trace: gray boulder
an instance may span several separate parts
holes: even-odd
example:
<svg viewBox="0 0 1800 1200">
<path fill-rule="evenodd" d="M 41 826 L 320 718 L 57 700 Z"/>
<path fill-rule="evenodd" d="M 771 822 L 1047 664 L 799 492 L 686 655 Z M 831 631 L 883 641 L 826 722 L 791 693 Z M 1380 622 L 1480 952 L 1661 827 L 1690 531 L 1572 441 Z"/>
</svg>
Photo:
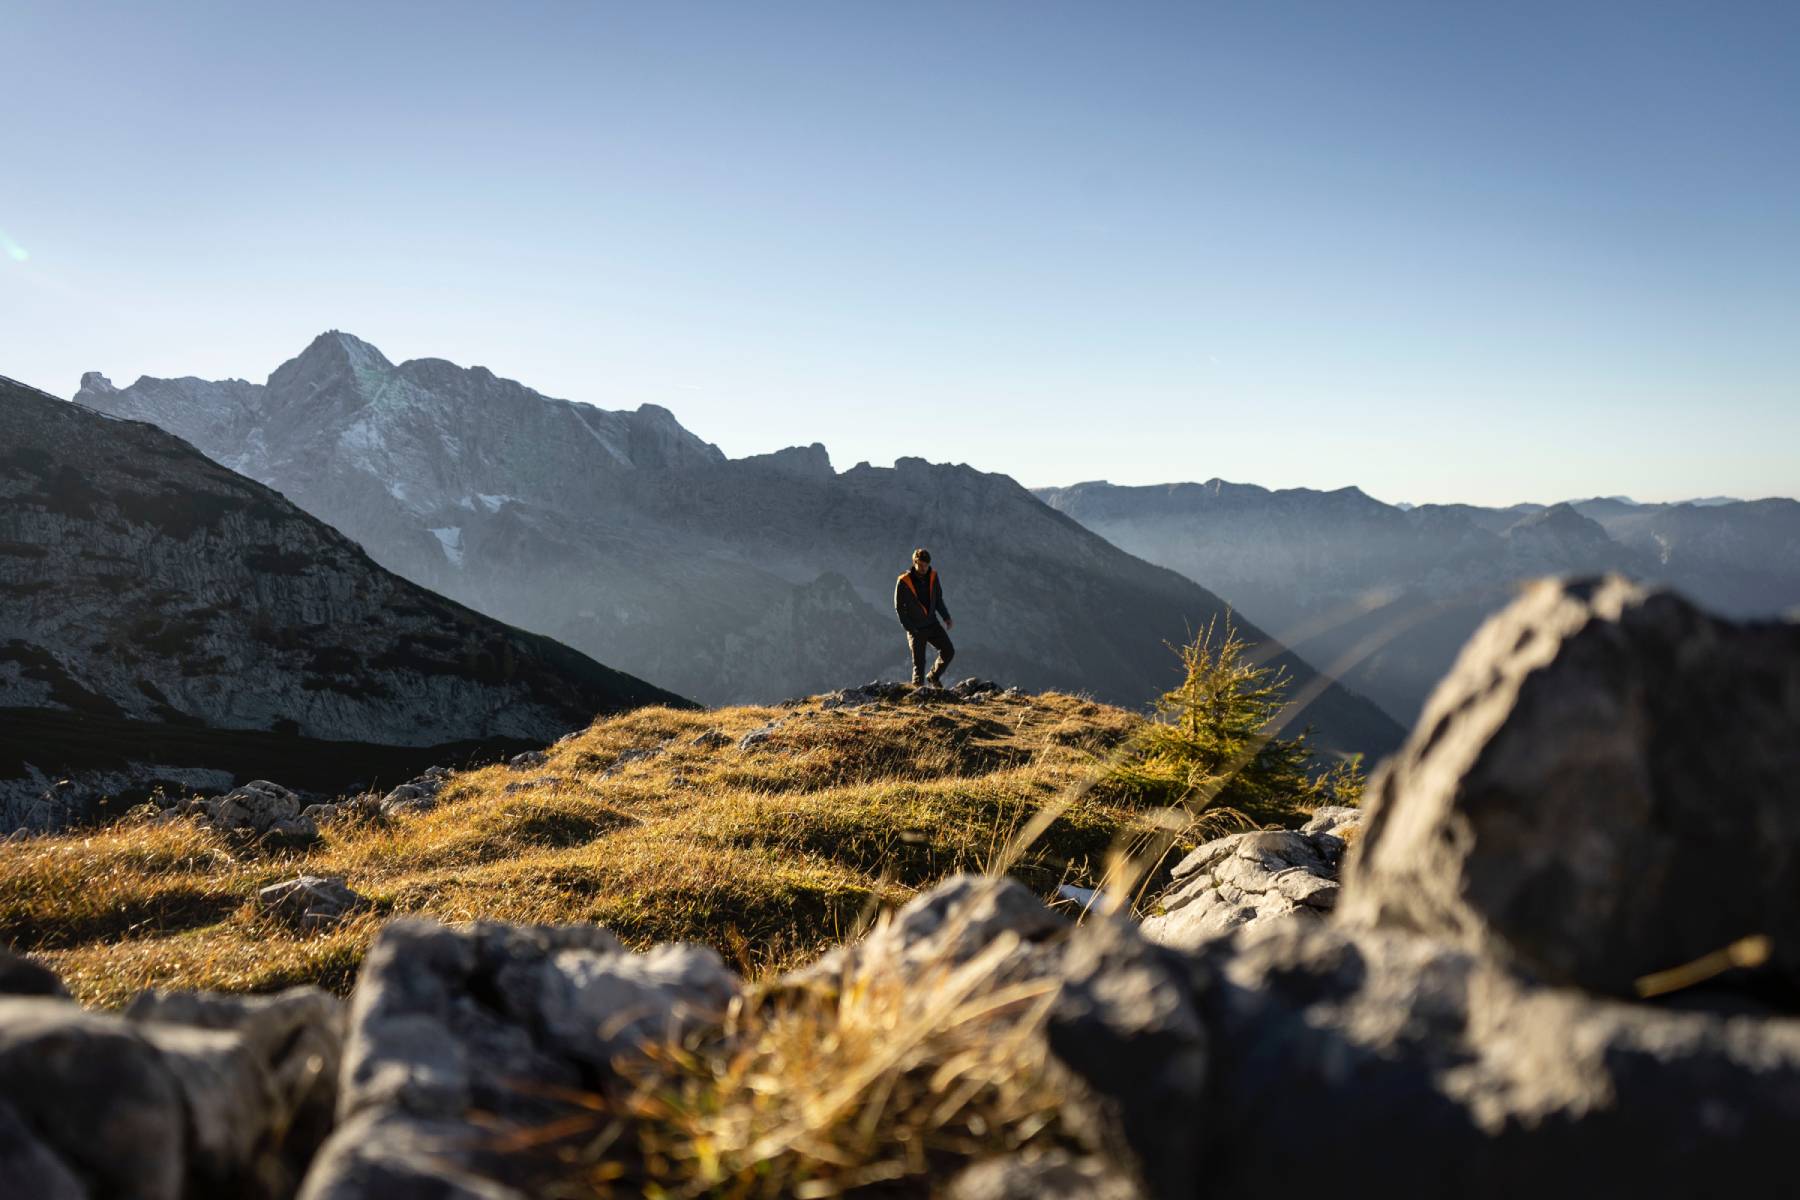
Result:
<svg viewBox="0 0 1800 1200">
<path fill-rule="evenodd" d="M 1257 925 L 1203 947 L 1194 961 L 1198 1004 L 1210 1035 L 1208 1105 L 1191 1122 L 1210 1195 L 1276 1195 L 1317 1191 L 1321 1164 L 1330 1164 L 1333 1194 L 1355 1197 L 1442 1196 L 1755 1195 L 1791 1170 L 1788 1145 L 1800 1112 L 1800 1021 L 1682 1012 L 1537 985 L 1466 949 L 1396 931 L 1290 921 Z"/>
<path fill-rule="evenodd" d="M 1436 692 L 1407 744 L 1371 780 L 1367 832 L 1347 868 L 1344 917 L 1363 924 L 1422 932 L 1551 980 L 1629 997 L 1638 978 L 1698 959 L 1751 934 L 1768 935 L 1790 986 L 1800 978 L 1800 720 L 1800 625 L 1782 622 L 1738 624 L 1709 616 L 1680 598 L 1614 578 L 1535 585 L 1478 631 Z"/>
<path fill-rule="evenodd" d="M 266 780 L 256 780 L 238 787 L 223 795 L 201 802 L 212 825 L 224 832 L 245 831 L 263 835 L 279 822 L 290 821 L 298 817 L 303 806 L 299 796 L 285 787 Z"/>
<path fill-rule="evenodd" d="M 857 973 L 895 972 L 902 978 L 916 978 L 931 970 L 941 970 L 962 965 L 1008 934 L 1018 941 L 1017 957 L 1032 960 L 1035 948 L 1068 932 L 1070 922 L 1047 908 L 1029 889 L 1009 878 L 959 874 L 914 898 L 889 918 L 875 925 L 861 941 L 831 950 L 814 963 L 786 976 L 787 982 L 803 985 L 830 984 Z M 1042 975 L 1052 959 L 1044 958 L 1038 964 L 1022 968 Z"/>
<path fill-rule="evenodd" d="M 775 721 L 749 731 L 742 736 L 738 743 L 739 751 L 749 751 L 765 744 L 785 723 L 781 721 Z"/>
<path fill-rule="evenodd" d="M 1175 866 L 1172 884 L 1152 906 L 1153 914 L 1142 922 L 1143 936 L 1156 943 L 1188 950 L 1247 924 L 1288 918 L 1321 919 L 1335 908 L 1340 889 L 1338 875 L 1345 844 L 1341 834 L 1356 823 L 1358 809 L 1326 809 L 1300 831 L 1272 830 L 1235 834 L 1203 844 Z"/>
<path fill-rule="evenodd" d="M 383 816 L 392 817 L 428 811 L 436 806 L 442 789 L 451 777 L 451 772 L 442 767 L 432 767 L 416 777 L 390 790 L 379 802 L 379 811 Z"/>
<path fill-rule="evenodd" d="M 338 923 L 357 910 L 368 907 L 368 901 L 348 887 L 342 879 L 308 875 L 300 876 L 259 889 L 258 901 L 264 911 L 282 922 L 303 930 L 323 929 Z"/>
<path fill-rule="evenodd" d="M 329 1118 L 331 1085 L 336 1076 L 336 1002 L 310 988 L 257 999 L 162 997 L 138 1003 L 131 1019 L 84 1011 L 66 1001 L 42 998 L 0 998 L 0 1179 L 7 1195 L 74 1200 L 126 1197 L 160 1200 L 213 1195 L 265 1200 L 289 1197 Z"/>
<path fill-rule="evenodd" d="M 567 1113 L 564 1096 L 600 1090 L 613 1078 L 613 1058 L 633 1050 L 645 1037 L 676 1037 L 720 1019 L 740 984 L 709 949 L 664 946 L 647 955 L 630 955 L 610 933 L 596 926 L 514 927 L 484 922 L 456 929 L 420 919 L 390 922 L 373 945 L 355 989 L 339 1112 L 341 1123 L 306 1179 L 306 1200 L 347 1200 L 375 1194 L 488 1197 L 535 1194 L 541 1159 L 501 1147 L 505 1131 L 536 1129 Z"/>
</svg>

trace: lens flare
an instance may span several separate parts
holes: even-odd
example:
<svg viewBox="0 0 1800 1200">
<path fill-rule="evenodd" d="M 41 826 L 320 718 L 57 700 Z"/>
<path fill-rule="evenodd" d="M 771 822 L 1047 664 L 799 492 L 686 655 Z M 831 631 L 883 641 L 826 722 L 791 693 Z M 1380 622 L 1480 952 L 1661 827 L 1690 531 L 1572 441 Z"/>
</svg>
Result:
<svg viewBox="0 0 1800 1200">
<path fill-rule="evenodd" d="M 0 251 L 13 261 L 18 262 L 26 262 L 29 258 L 28 251 L 3 231 L 0 231 Z"/>
</svg>

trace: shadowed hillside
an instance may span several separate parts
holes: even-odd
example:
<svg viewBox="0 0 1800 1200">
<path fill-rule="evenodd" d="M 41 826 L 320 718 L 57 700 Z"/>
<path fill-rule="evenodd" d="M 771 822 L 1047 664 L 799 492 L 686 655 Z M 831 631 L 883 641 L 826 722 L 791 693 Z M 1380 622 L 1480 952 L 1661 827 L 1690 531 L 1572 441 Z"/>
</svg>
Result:
<svg viewBox="0 0 1800 1200">
<path fill-rule="evenodd" d="M 218 788 L 247 772 L 279 772 L 304 788 L 329 789 L 543 741 L 605 712 L 681 699 L 543 637 L 501 624 L 384 571 L 353 543 L 268 488 L 224 469 L 152 425 L 114 419 L 8 380 L 0 380 L 0 791 L 0 829 L 53 826 L 89 816 L 98 796 L 127 794 L 156 782 Z M 38 801 L 50 781 L 73 778 L 47 805 Z"/>
</svg>

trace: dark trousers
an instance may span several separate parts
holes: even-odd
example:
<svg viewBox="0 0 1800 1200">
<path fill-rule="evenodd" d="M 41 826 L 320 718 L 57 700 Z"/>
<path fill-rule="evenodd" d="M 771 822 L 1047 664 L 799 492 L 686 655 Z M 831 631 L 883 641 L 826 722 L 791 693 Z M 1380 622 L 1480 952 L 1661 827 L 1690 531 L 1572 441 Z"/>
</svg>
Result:
<svg viewBox="0 0 1800 1200">
<path fill-rule="evenodd" d="M 928 647 L 935 647 L 938 651 L 938 656 L 930 674 L 930 679 L 935 682 L 939 680 L 954 656 L 954 648 L 948 633 L 941 623 L 934 622 L 922 630 L 908 630 L 907 634 L 913 662 L 912 683 L 918 685 L 924 680 L 924 665 Z"/>
</svg>

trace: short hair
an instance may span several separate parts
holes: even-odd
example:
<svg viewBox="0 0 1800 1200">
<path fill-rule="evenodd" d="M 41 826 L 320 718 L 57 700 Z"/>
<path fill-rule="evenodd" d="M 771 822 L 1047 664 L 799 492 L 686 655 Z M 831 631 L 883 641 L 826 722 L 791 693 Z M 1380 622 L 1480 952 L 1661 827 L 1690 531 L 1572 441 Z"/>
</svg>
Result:
<svg viewBox="0 0 1800 1200">
<path fill-rule="evenodd" d="M 930 552 L 926 549 L 921 547 L 914 550 L 912 557 L 914 561 L 929 564 L 931 560 Z"/>
</svg>

